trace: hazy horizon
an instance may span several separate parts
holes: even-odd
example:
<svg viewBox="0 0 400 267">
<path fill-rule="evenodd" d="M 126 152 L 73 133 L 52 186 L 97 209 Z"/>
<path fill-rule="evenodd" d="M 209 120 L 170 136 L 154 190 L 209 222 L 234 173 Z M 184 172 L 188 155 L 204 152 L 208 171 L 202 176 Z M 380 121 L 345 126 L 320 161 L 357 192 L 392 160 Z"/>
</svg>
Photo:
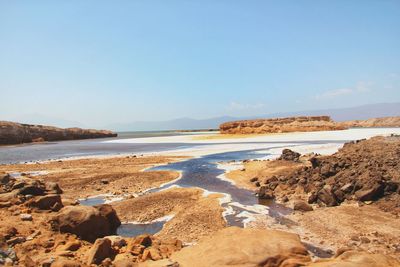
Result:
<svg viewBox="0 0 400 267">
<path fill-rule="evenodd" d="M 1 1 L 0 6 L 0 92 L 3 100 L 0 106 L 0 120 L 25 121 L 40 117 L 56 121 L 59 126 L 66 124 L 95 128 L 118 123 L 130 123 L 136 121 L 162 121 L 185 117 L 203 119 L 225 116 L 246 117 L 285 112 L 353 107 L 367 104 L 400 102 L 400 1 L 394 1 L 206 1 L 119 1 L 118 4 L 105 1 Z"/>
</svg>

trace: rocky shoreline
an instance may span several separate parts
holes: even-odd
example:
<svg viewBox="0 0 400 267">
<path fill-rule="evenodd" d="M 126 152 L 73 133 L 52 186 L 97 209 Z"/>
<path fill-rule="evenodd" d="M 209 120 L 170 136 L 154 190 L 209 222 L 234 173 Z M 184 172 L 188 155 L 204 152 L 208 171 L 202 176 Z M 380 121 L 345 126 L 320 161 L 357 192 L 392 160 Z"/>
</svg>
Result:
<svg viewBox="0 0 400 267">
<path fill-rule="evenodd" d="M 50 141 L 75 140 L 84 139 L 102 138 L 111 137 L 116 137 L 117 134 L 107 130 L 82 129 L 80 128 L 64 128 L 66 129 L 50 126 L 38 125 L 24 124 L 13 122 L 4 121 L 0 121 L 0 145 L 10 145 L 26 143 Z"/>
<path fill-rule="evenodd" d="M 381 208 L 379 201 L 389 197 L 385 203 L 395 203 L 391 199 L 397 191 L 386 191 L 380 200 L 346 202 L 334 207 L 319 202 L 308 204 L 307 191 L 296 188 L 308 184 L 298 181 L 291 187 L 273 191 L 272 197 L 295 210 L 278 223 L 268 216 L 261 214 L 245 228 L 227 227 L 220 202 L 221 194 L 216 193 L 206 194 L 203 189 L 174 187 L 155 192 L 148 192 L 150 188 L 158 187 L 179 177 L 178 172 L 145 170 L 153 166 L 182 160 L 186 157 L 138 156 L 127 156 L 113 158 L 95 159 L 63 160 L 32 164 L 1 165 L 0 217 L 4 218 L 0 223 L 0 261 L 7 266 L 190 266 L 349 266 L 399 266 L 400 247 L 398 243 L 400 235 L 398 216 Z M 364 156 L 366 163 L 352 154 L 348 157 L 355 170 L 367 169 L 371 166 L 380 166 L 379 160 L 383 160 L 391 179 L 397 182 L 396 161 L 385 162 L 398 154 L 398 137 L 376 138 L 347 145 L 333 156 L 302 155 L 290 150 L 285 150 L 280 159 L 271 161 L 245 160 L 243 168 L 226 173 L 226 179 L 234 179 L 239 187 L 246 187 L 255 191 L 264 188 L 267 196 L 270 192 L 269 181 L 272 176 L 297 179 L 299 170 L 303 176 L 312 175 L 305 172 L 305 167 L 312 169 L 312 163 L 319 159 L 321 171 L 324 165 L 335 165 L 332 159 L 352 151 Z M 117 228 L 124 222 L 150 222 L 169 216 L 158 234 L 126 237 L 116 235 Z M 107 204 L 88 206 L 80 205 L 77 199 L 101 194 L 123 196 L 123 199 Z M 369 164 L 371 157 L 380 157 L 376 164 Z M 321 258 L 315 250 L 324 251 L 326 259 Z M 282 185 L 291 183 L 282 180 Z"/>
</svg>

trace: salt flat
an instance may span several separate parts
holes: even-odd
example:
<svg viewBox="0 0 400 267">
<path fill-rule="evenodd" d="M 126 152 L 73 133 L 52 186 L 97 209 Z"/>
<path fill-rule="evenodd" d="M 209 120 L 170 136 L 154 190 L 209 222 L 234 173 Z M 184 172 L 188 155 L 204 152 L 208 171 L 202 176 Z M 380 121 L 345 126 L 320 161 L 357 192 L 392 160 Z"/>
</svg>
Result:
<svg viewBox="0 0 400 267">
<path fill-rule="evenodd" d="M 202 156 L 217 153 L 221 153 L 234 151 L 253 150 L 257 149 L 261 153 L 270 153 L 269 157 L 273 157 L 281 152 L 282 147 L 294 148 L 301 153 L 308 153 L 313 152 L 323 154 L 332 154 L 346 142 L 381 135 L 400 134 L 400 128 L 355 128 L 338 131 L 302 132 L 272 134 L 252 136 L 239 136 L 236 138 L 228 137 L 224 139 L 222 135 L 217 138 L 207 138 L 211 136 L 218 135 L 218 133 L 193 135 L 189 134 L 176 136 L 154 137 L 108 140 L 103 143 L 125 144 L 148 144 L 171 143 L 179 143 L 187 146 L 180 148 L 161 152 L 156 154 L 178 155 L 195 156 Z M 152 152 L 146 154 L 154 154 L 156 153 Z"/>
</svg>

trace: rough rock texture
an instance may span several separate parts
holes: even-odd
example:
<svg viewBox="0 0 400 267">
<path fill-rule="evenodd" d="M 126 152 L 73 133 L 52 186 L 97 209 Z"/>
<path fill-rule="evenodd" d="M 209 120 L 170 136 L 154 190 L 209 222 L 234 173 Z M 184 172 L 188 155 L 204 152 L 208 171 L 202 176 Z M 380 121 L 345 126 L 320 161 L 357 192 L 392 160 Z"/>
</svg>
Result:
<svg viewBox="0 0 400 267">
<path fill-rule="evenodd" d="M 332 121 L 329 116 L 317 116 L 309 117 L 303 116 L 301 117 L 294 117 L 282 118 L 266 119 L 248 120 L 228 122 L 224 123 L 220 125 L 220 132 L 223 134 L 252 134 L 275 133 L 306 131 L 317 131 L 338 130 L 342 130 L 347 128 L 340 124 L 338 124 Z"/>
<path fill-rule="evenodd" d="M 368 140 L 363 140 L 347 143 L 336 153 L 330 156 L 315 156 L 310 159 L 311 166 L 305 166 L 294 171 L 287 175 L 278 177 L 274 176 L 266 179 L 260 188 L 262 195 L 267 191 L 275 196 L 280 197 L 289 196 L 297 192 L 304 192 L 308 197 L 308 202 L 328 206 L 336 206 L 346 200 L 369 201 L 379 201 L 381 207 L 391 212 L 400 213 L 400 136 L 391 136 L 389 137 L 375 137 Z"/>
<path fill-rule="evenodd" d="M 45 141 L 73 140 L 80 139 L 103 138 L 106 137 L 115 137 L 118 135 L 110 131 L 104 130 L 85 129 L 77 128 L 60 128 L 49 126 L 37 125 L 23 124 L 12 122 L 4 121 L 0 121 L 0 145 L 15 144 L 28 143 L 32 142 Z"/>
<path fill-rule="evenodd" d="M 301 154 L 296 152 L 289 149 L 283 149 L 281 156 L 277 159 L 279 160 L 294 161 L 299 161 Z"/>
<path fill-rule="evenodd" d="M 316 267 L 359 267 L 363 266 L 368 267 L 396 267 L 400 266 L 400 262 L 393 258 L 382 254 L 373 254 L 365 252 L 355 251 L 347 251 L 333 259 L 324 260 L 320 260 L 307 266 Z"/>
<path fill-rule="evenodd" d="M 97 239 L 87 254 L 87 263 L 88 265 L 93 264 L 99 264 L 104 260 L 107 258 L 114 258 L 116 252 L 113 250 L 111 241 L 109 239 L 105 238 L 99 238 L 101 239 Z"/>
<path fill-rule="evenodd" d="M 189 266 L 195 266 L 199 267 L 206 266 L 298 266 L 311 260 L 306 249 L 297 235 L 285 232 L 273 230 L 247 229 L 248 228 L 228 227 L 218 232 L 212 236 L 204 238 L 196 245 L 182 249 L 182 250 L 172 255 L 171 259 L 178 262 L 182 267 Z"/>
<path fill-rule="evenodd" d="M 348 127 L 400 127 L 400 116 L 395 116 L 397 117 L 391 117 L 373 118 L 365 120 L 360 120 L 348 121 L 341 123 L 343 126 Z"/>
<path fill-rule="evenodd" d="M 42 210 L 51 210 L 56 211 L 62 208 L 63 206 L 60 195 L 58 194 L 54 194 L 54 188 L 57 188 L 62 191 L 56 183 L 48 182 L 21 176 L 22 177 L 15 178 L 7 174 L 0 175 L 0 207 L 5 207 L 15 205 L 23 204 L 28 207 L 36 208 Z"/>
<path fill-rule="evenodd" d="M 57 215 L 51 220 L 52 228 L 61 232 L 77 234 L 76 235 L 85 240 L 92 242 L 101 237 L 114 234 L 117 228 L 121 224 L 114 210 L 111 206 L 105 204 L 93 207 L 89 206 L 68 206 L 61 209 Z"/>
</svg>

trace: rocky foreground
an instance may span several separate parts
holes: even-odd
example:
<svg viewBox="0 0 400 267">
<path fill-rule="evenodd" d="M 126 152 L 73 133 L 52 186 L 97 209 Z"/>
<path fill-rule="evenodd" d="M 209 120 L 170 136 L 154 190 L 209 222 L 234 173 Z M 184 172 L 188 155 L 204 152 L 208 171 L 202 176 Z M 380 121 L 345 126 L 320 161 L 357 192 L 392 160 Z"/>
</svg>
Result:
<svg viewBox="0 0 400 267">
<path fill-rule="evenodd" d="M 335 122 L 328 116 L 303 116 L 299 117 L 294 117 L 280 118 L 266 119 L 246 120 L 227 122 L 220 125 L 220 133 L 225 134 L 259 134 L 276 133 L 299 132 L 322 131 L 343 130 L 352 127 L 400 127 L 400 117 L 393 117 L 377 118 L 365 120 L 361 120 L 341 122 Z"/>
<path fill-rule="evenodd" d="M 347 199 L 332 207 L 318 200 L 314 203 L 307 204 L 308 196 L 304 187 L 307 183 L 299 182 L 293 172 L 304 171 L 319 168 L 321 174 L 324 164 L 336 166 L 333 158 L 311 155 L 306 157 L 286 149 L 280 159 L 273 161 L 247 161 L 243 169 L 238 171 L 242 183 L 253 189 L 261 189 L 270 194 L 269 179 L 275 176 L 279 182 L 282 176 L 288 178 L 273 190 L 271 196 L 295 208 L 295 212 L 286 216 L 280 224 L 263 224 L 256 221 L 249 224 L 250 229 L 227 227 L 222 215 L 223 210 L 219 203 L 220 194 L 204 195 L 200 188 L 173 188 L 153 193 L 144 193 L 148 189 L 160 186 L 179 177 L 179 173 L 164 171 L 142 171 L 146 168 L 179 160 L 184 158 L 155 156 L 151 157 L 131 156 L 114 158 L 69 160 L 30 164 L 0 165 L 0 259 L 0 265 L 11 266 L 113 266 L 117 267 L 142 266 L 196 266 L 265 266 L 269 267 L 320 266 L 400 266 L 400 231 L 398 215 L 388 212 L 376 203 L 395 203 L 397 191 L 385 186 L 398 180 L 398 159 L 400 137 L 393 136 L 348 144 L 332 157 L 347 159 L 345 155 L 349 154 L 349 169 L 371 171 L 369 178 L 363 178 L 363 185 L 375 177 L 372 167 L 379 173 L 384 173 L 380 179 L 384 181 L 383 193 L 378 200 L 354 200 L 357 205 L 347 205 Z M 133 221 L 146 222 L 173 215 L 172 219 L 165 223 L 161 231 L 154 235 L 141 235 L 134 237 L 123 237 L 116 235 L 116 231 L 123 221 Z M 76 199 L 101 193 L 125 198 L 110 204 L 82 207 Z M 332 250 L 323 259 L 315 256 L 321 248 Z M 287 193 L 276 190 L 280 185 Z M 332 176 L 317 178 L 325 180 L 338 174 Z M 365 160 L 356 154 L 365 155 Z M 313 163 L 317 162 L 318 166 L 314 168 Z"/>
<path fill-rule="evenodd" d="M 146 235 L 126 238 L 115 235 L 116 229 L 121 223 L 115 211 L 110 205 L 82 206 L 76 203 L 62 203 L 62 190 L 56 183 L 27 178 L 16 179 L 8 175 L 3 175 L 0 181 L 1 185 L 0 213 L 2 220 L 0 224 L 0 264 L 7 266 L 51 266 L 55 267 L 104 266 L 124 267 L 131 266 L 271 266 L 399 266 L 400 262 L 389 256 L 349 250 L 339 251 L 334 259 L 313 260 L 307 248 L 301 241 L 298 235 L 277 230 L 243 229 L 235 227 L 228 227 L 202 239 L 198 244 L 191 246 L 184 245 L 179 239 Z"/>
<path fill-rule="evenodd" d="M 27 143 L 35 142 L 52 141 L 72 140 L 85 139 L 99 138 L 112 137 L 116 137 L 117 134 L 107 130 L 82 129 L 80 128 L 64 128 L 66 129 L 51 126 L 37 125 L 23 124 L 12 122 L 4 121 L 0 121 L 0 145 L 7 145 Z"/>
</svg>

